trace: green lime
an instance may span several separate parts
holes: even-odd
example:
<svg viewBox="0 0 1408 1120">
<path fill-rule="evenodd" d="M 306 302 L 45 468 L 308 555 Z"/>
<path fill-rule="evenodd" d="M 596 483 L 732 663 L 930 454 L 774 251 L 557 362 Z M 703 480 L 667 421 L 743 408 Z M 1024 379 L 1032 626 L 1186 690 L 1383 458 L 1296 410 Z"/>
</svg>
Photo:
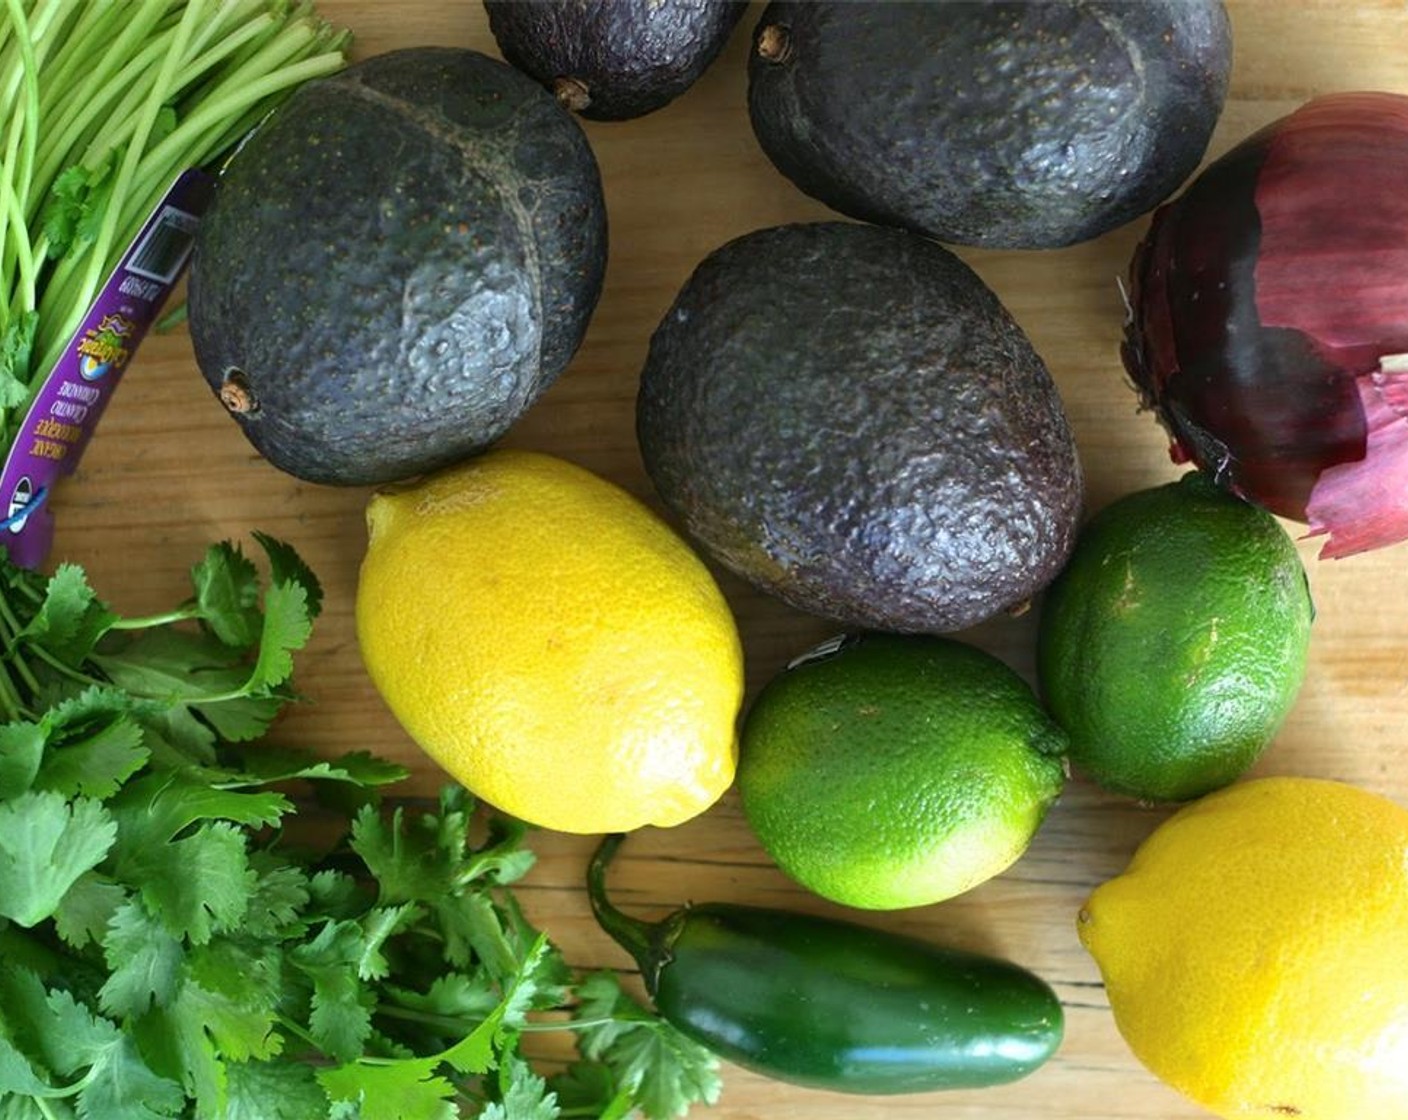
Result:
<svg viewBox="0 0 1408 1120">
<path fill-rule="evenodd" d="M 1071 738 L 1071 761 L 1102 787 L 1151 802 L 1189 800 L 1232 782 L 1250 767 L 1274 736 L 1292 706 L 1303 679 L 1313 611 L 1306 575 L 1293 542 L 1273 515 L 1222 490 L 1201 473 L 1192 472 L 1175 482 L 1126 495 L 1099 512 L 1082 531 L 1068 565 L 1046 593 L 1038 636 L 1038 669 L 1044 700 Z"/>
<path fill-rule="evenodd" d="M 925 905 L 952 897 L 1003 871 L 1022 854 L 1063 786 L 1065 736 L 1041 707 L 1028 683 L 998 659 L 959 640 L 867 633 L 834 640 L 796 661 L 767 684 L 750 708 L 741 733 L 738 781 L 744 814 L 764 848 L 784 872 L 815 893 L 842 904 L 869 910 Z"/>
</svg>

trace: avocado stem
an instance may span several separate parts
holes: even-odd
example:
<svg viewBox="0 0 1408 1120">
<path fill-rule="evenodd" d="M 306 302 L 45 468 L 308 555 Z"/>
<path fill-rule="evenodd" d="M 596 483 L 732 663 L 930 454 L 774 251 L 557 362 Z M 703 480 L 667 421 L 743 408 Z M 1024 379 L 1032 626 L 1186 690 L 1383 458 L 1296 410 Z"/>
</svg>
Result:
<svg viewBox="0 0 1408 1120">
<path fill-rule="evenodd" d="M 229 369 L 226 373 L 218 394 L 219 399 L 230 413 L 244 416 L 257 410 L 257 402 L 242 371 L 237 369 Z"/>
<path fill-rule="evenodd" d="M 554 80 L 553 93 L 559 103 L 569 111 L 580 112 L 589 107 L 592 101 L 588 86 L 578 79 L 570 77 L 559 77 Z"/>
<path fill-rule="evenodd" d="M 790 35 L 786 27 L 778 24 L 769 24 L 761 29 L 758 35 L 757 52 L 765 61 L 776 64 L 788 63 L 792 56 L 792 47 Z"/>
<path fill-rule="evenodd" d="M 605 877 L 606 869 L 625 838 L 624 832 L 606 835 L 590 860 L 587 871 L 587 890 L 593 914 L 600 927 L 635 959 L 640 968 L 647 991 L 654 997 L 660 973 L 670 957 L 668 941 L 677 923 L 668 918 L 661 923 L 646 923 L 630 917 L 616 907 L 605 893 Z"/>
</svg>

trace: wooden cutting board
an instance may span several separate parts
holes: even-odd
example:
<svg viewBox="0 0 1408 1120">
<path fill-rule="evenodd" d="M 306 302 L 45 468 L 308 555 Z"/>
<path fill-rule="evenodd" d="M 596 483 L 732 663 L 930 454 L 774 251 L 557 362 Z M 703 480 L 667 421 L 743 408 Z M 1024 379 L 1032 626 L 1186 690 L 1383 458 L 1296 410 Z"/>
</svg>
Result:
<svg viewBox="0 0 1408 1120">
<path fill-rule="evenodd" d="M 405 795 L 432 796 L 443 778 L 395 725 L 363 674 L 354 635 L 352 607 L 367 490 L 320 488 L 285 476 L 258 458 L 201 380 L 184 331 L 146 341 L 75 475 L 56 491 L 56 558 L 82 563 L 100 592 L 121 609 L 140 612 L 170 606 L 188 591 L 187 572 L 210 542 L 263 530 L 294 543 L 326 584 L 326 606 L 313 641 L 298 663 L 300 688 L 310 699 L 277 726 L 276 739 L 327 753 L 364 747 L 402 761 L 413 771 Z M 604 174 L 611 225 L 611 257 L 604 295 L 583 346 L 570 368 L 506 441 L 575 459 L 656 504 L 633 442 L 634 392 L 650 332 L 697 261 L 727 239 L 764 225 L 830 216 L 772 169 L 753 140 L 745 106 L 745 61 L 756 10 L 749 13 L 725 53 L 695 88 L 667 109 L 634 122 L 585 125 Z M 735 1120 L 901 1120 L 941 1114 L 952 1120 L 1173 1120 L 1204 1115 L 1141 1070 L 1116 1032 L 1097 973 L 1076 939 L 1074 916 L 1090 888 L 1121 869 L 1135 846 L 1166 815 L 1096 791 L 1077 779 L 1051 814 L 1029 853 L 1006 874 L 943 906 L 851 917 L 935 940 L 1009 956 L 1053 982 L 1067 1010 L 1067 1037 L 1057 1058 L 1029 1079 L 1000 1089 L 898 1098 L 855 1098 L 781 1085 L 729 1067 L 722 1102 L 708 1114 Z M 1255 771 L 1345 779 L 1408 803 L 1408 600 L 1404 545 L 1339 562 L 1319 562 L 1313 542 L 1300 543 L 1318 608 L 1308 676 L 1292 716 Z M 1064 397 L 1082 456 L 1092 511 L 1127 491 L 1178 477 L 1154 418 L 1138 411 L 1117 355 L 1123 312 L 1117 281 L 1145 224 L 1142 219 L 1093 243 L 1058 252 L 961 252 L 1004 300 L 1048 362 Z M 1318 92 L 1352 89 L 1408 90 L 1408 2 L 1394 0 L 1233 0 L 1236 64 L 1230 97 L 1211 156 Z M 688 900 L 732 900 L 823 913 L 842 912 L 799 889 L 773 867 L 752 838 L 731 795 L 694 823 L 633 836 L 612 876 L 621 903 L 651 917 Z M 480 6 L 470 0 L 319 0 L 324 15 L 355 30 L 357 57 L 409 45 L 466 45 L 497 54 Z M 577 965 L 625 968 L 629 960 L 593 925 L 579 884 L 591 840 L 545 833 L 532 838 L 541 860 L 524 884 L 525 905 Z M 786 661 L 834 629 L 766 598 L 720 572 L 744 634 L 751 694 Z M 1031 677 L 1034 619 L 1030 615 L 991 623 L 964 635 Z"/>
</svg>

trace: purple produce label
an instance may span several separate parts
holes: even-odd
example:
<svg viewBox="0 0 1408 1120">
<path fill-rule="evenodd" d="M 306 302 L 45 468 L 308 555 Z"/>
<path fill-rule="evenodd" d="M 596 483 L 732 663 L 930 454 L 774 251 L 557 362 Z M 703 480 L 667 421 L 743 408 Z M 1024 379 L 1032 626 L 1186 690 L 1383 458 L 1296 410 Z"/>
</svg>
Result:
<svg viewBox="0 0 1408 1120">
<path fill-rule="evenodd" d="M 97 296 L 84 321 L 45 380 L 24 419 L 0 474 L 0 540 L 16 564 L 36 569 L 47 559 L 55 528 L 50 507 L 45 503 L 59 478 L 73 471 L 127 364 L 183 272 L 190 255 L 196 227 L 213 194 L 214 176 L 197 168 L 181 174 L 157 206 Z"/>
</svg>

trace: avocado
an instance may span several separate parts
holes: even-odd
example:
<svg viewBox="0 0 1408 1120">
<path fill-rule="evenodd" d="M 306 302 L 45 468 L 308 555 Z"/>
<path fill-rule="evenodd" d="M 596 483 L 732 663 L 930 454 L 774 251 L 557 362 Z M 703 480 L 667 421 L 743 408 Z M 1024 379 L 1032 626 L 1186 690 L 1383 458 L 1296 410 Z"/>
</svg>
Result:
<svg viewBox="0 0 1408 1120">
<path fill-rule="evenodd" d="M 1001 611 L 1019 608 L 1056 576 L 1073 547 L 1082 501 L 1082 479 L 1073 437 L 1053 378 L 1019 326 L 974 271 L 941 245 L 907 231 L 857 223 L 822 222 L 773 227 L 744 235 L 712 253 L 696 268 L 651 338 L 637 396 L 637 435 L 646 470 L 667 509 L 711 559 L 799 609 L 863 629 L 941 633 L 967 628 Z"/>
<path fill-rule="evenodd" d="M 777 0 L 766 7 L 755 29 L 749 64 L 749 111 L 757 141 L 777 168 L 805 192 L 846 216 L 913 229 L 952 244 L 1029 249 L 1061 247 L 1097 237 L 1153 209 L 1194 171 L 1204 154 L 1226 98 L 1232 53 L 1230 23 L 1220 0 L 1130 0 L 1055 2 L 794 3 Z"/>
<path fill-rule="evenodd" d="M 412 48 L 379 55 L 300 88 L 250 136 L 220 177 L 213 204 L 196 235 L 188 291 L 190 332 L 199 369 L 258 451 L 277 468 L 316 484 L 363 485 L 405 478 L 471 455 L 500 438 L 565 367 L 579 346 L 601 291 L 606 257 L 606 217 L 598 166 L 578 122 L 539 86 L 502 61 L 463 48 Z"/>
<path fill-rule="evenodd" d="M 594 120 L 623 120 L 639 117 L 663 107 L 690 87 L 716 58 L 746 8 L 746 2 L 720 0 L 485 0 L 490 27 L 504 58 L 551 89 L 564 106 Z"/>
</svg>

